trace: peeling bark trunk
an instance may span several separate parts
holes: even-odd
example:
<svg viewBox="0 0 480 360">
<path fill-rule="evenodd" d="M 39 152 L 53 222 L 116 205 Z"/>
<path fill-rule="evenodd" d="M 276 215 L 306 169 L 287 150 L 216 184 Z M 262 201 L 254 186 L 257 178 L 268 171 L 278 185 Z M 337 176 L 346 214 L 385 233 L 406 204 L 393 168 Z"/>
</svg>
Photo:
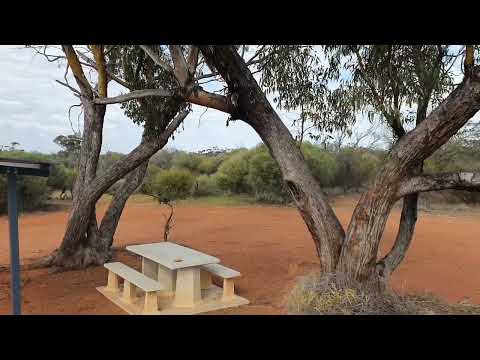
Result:
<svg viewBox="0 0 480 360">
<path fill-rule="evenodd" d="M 112 245 L 116 229 L 128 198 L 137 190 L 142 183 L 144 179 L 149 161 L 146 161 L 126 176 L 124 184 L 117 190 L 101 222 L 99 229 L 99 236 L 110 248 Z"/>
<path fill-rule="evenodd" d="M 453 136 L 480 108 L 480 85 L 478 68 L 471 72 L 462 82 L 424 121 L 398 141 L 369 191 L 362 195 L 355 209 L 345 237 L 337 218 L 323 196 L 320 187 L 312 177 L 290 134 L 268 102 L 243 60 L 232 46 L 207 46 L 199 46 L 210 68 L 217 69 L 228 85 L 233 109 L 228 110 L 233 119 L 241 119 L 253 127 L 267 146 L 282 171 L 283 178 L 295 200 L 305 222 L 311 233 L 315 243 L 323 271 L 330 271 L 338 260 L 335 270 L 338 279 L 346 284 L 360 283 L 378 289 L 380 281 L 376 269 L 378 246 L 384 230 L 386 222 L 393 206 L 398 199 L 398 188 L 407 177 L 429 156 Z M 406 235 L 414 229 L 408 221 L 405 225 Z M 412 214 L 409 210 L 404 219 L 410 218 Z M 340 256 L 336 255 L 338 248 L 341 248 Z M 411 209 L 409 203 L 406 210 Z"/>
<path fill-rule="evenodd" d="M 385 226 L 386 221 L 395 202 L 398 198 L 398 190 L 404 180 L 410 177 L 416 168 L 429 156 L 452 137 L 480 108 L 480 82 L 477 74 L 465 79 L 426 119 L 413 130 L 400 139 L 394 147 L 371 189 L 362 195 L 355 209 L 347 231 L 336 272 L 342 280 L 347 283 L 359 282 L 377 288 L 381 288 L 381 280 L 376 270 L 376 259 L 379 245 Z"/>
<path fill-rule="evenodd" d="M 97 227 L 95 215 L 95 205 L 98 200 L 109 187 L 145 162 L 168 142 L 170 136 L 180 124 L 188 113 L 183 111 L 171 121 L 178 112 L 181 104 L 178 100 L 173 100 L 160 112 L 156 116 L 156 123 L 164 125 L 164 130 L 160 135 L 143 142 L 129 154 L 95 177 L 87 184 L 85 180 L 92 174 L 92 170 L 86 171 L 79 181 L 83 181 L 83 186 L 77 185 L 78 193 L 75 198 L 62 242 L 60 248 L 47 260 L 50 265 L 68 268 L 85 267 L 91 265 L 101 265 L 110 258 L 110 248 L 111 242 L 103 238 Z M 107 217 L 105 228 L 110 227 Z"/>
<path fill-rule="evenodd" d="M 326 199 L 319 184 L 312 175 L 296 142 L 286 127 L 272 107 L 243 60 L 232 46 L 199 46 L 206 59 L 207 63 L 217 70 L 227 82 L 230 91 L 237 97 L 235 113 L 231 117 L 240 119 L 252 126 L 266 145 L 281 170 L 283 178 L 298 209 L 313 238 L 320 261 L 320 267 L 323 272 L 331 272 L 335 269 L 344 235 L 344 231 L 340 223 Z"/>
</svg>

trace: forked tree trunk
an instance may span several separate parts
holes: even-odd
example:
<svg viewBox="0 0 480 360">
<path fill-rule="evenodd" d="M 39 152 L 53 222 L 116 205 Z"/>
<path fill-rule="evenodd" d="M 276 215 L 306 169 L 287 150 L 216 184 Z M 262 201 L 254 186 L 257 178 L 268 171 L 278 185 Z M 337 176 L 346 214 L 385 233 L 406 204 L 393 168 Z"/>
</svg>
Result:
<svg viewBox="0 0 480 360">
<path fill-rule="evenodd" d="M 313 176 L 300 150 L 291 134 L 272 107 L 243 60 L 237 53 L 233 47 L 211 46 L 200 46 L 201 50 L 211 67 L 217 69 L 226 81 L 230 91 L 238 96 L 237 113 L 231 116 L 241 119 L 253 127 L 267 147 L 279 166 L 284 181 L 300 213 L 312 236 L 320 262 L 321 269 L 325 272 L 330 272 L 334 271 L 339 255 L 344 235 L 344 231 L 316 180 Z"/>
<path fill-rule="evenodd" d="M 61 246 L 48 260 L 48 264 L 60 267 L 69 268 L 86 267 L 92 265 L 101 265 L 111 257 L 110 250 L 111 243 L 108 237 L 104 238 L 96 227 L 96 219 L 93 220 L 96 202 L 113 184 L 144 163 L 167 143 L 169 138 L 184 119 L 189 112 L 183 111 L 174 118 L 180 108 L 180 102 L 176 100 L 171 100 L 169 105 L 156 115 L 158 124 L 164 124 L 164 132 L 143 142 L 129 154 L 106 169 L 103 173 L 99 174 L 83 188 L 77 187 L 79 191 L 75 198 Z M 108 218 L 104 228 L 112 228 L 113 222 L 109 222 Z M 124 201 L 120 197 L 118 204 Z M 112 211 L 112 213 L 118 212 L 118 208 Z"/>
<path fill-rule="evenodd" d="M 327 202 L 318 184 L 312 176 L 290 133 L 272 108 L 242 59 L 233 46 L 199 46 L 211 69 L 217 70 L 228 84 L 229 90 L 237 99 L 232 117 L 243 120 L 253 127 L 268 147 L 271 154 L 280 167 L 284 179 L 294 198 L 315 243 L 323 271 L 330 271 L 334 268 L 338 279 L 345 284 L 360 283 L 376 289 L 380 289 L 380 279 L 376 271 L 378 246 L 384 231 L 386 222 L 393 206 L 399 197 L 397 192 L 402 184 L 423 161 L 453 136 L 480 108 L 480 82 L 478 77 L 479 69 L 474 71 L 417 127 L 398 141 L 369 191 L 362 195 L 355 209 L 345 237 L 341 225 Z M 337 251 L 341 249 L 340 258 Z"/>
<path fill-rule="evenodd" d="M 480 110 L 480 82 L 478 76 L 478 68 L 475 73 L 470 77 L 466 77 L 460 85 L 422 122 L 414 129 L 397 142 L 370 190 L 362 195 L 355 209 L 348 228 L 337 268 L 337 274 L 344 277 L 344 282 L 359 282 L 377 288 L 382 288 L 382 279 L 376 270 L 376 260 L 380 241 L 384 231 L 386 221 L 394 204 L 398 199 L 397 192 L 403 181 L 407 181 L 425 159 L 444 144 L 471 118 Z M 406 244 L 399 244 L 398 251 L 402 249 Z M 412 219 L 410 214 L 403 214 Z M 405 223 L 406 228 L 410 227 Z"/>
<path fill-rule="evenodd" d="M 129 198 L 139 187 L 143 182 L 147 169 L 148 161 L 144 161 L 140 166 L 125 177 L 125 181 L 115 193 L 104 216 L 103 217 L 99 228 L 98 235 L 101 239 L 101 241 L 106 243 L 110 247 L 112 246 L 115 233 L 120 219 L 126 203 Z"/>
</svg>

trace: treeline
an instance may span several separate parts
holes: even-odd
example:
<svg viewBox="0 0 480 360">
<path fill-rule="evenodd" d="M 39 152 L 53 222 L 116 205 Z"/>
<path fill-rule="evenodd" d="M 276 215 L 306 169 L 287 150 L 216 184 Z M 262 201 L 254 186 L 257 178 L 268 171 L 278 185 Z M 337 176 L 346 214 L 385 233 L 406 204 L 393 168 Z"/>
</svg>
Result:
<svg viewBox="0 0 480 360">
<path fill-rule="evenodd" d="M 256 202 L 276 204 L 288 203 L 290 197 L 283 183 L 279 168 L 263 144 L 251 149 L 219 150 L 215 149 L 194 153 L 175 150 L 162 150 L 153 156 L 149 163 L 145 180 L 138 191 L 145 194 L 154 194 L 166 200 L 172 200 L 185 198 L 234 194 L 245 194 L 251 196 Z M 381 165 L 387 153 L 383 150 L 354 147 L 346 147 L 336 148 L 332 146 L 323 147 L 306 142 L 302 144 L 301 148 L 310 169 L 315 177 L 327 192 L 356 192 L 367 186 Z M 49 161 L 55 164 L 49 178 L 41 178 L 24 176 L 19 178 L 20 206 L 21 211 L 29 211 L 41 209 L 51 197 L 53 192 L 62 193 L 67 197 L 71 197 L 75 174 L 75 158 L 63 152 L 52 154 L 31 153 L 22 151 L 0 151 L 0 157 L 5 157 Z M 480 171 L 480 153 L 470 146 L 466 146 L 460 143 L 450 142 L 425 162 L 425 172 L 437 173 L 444 171 L 454 171 L 462 169 L 468 171 Z M 119 153 L 109 152 L 100 156 L 99 173 L 125 155 Z M 0 213 L 5 213 L 7 208 L 6 176 L 0 176 Z M 108 191 L 113 194 L 124 179 L 120 181 Z M 465 194 L 476 201 L 480 196 Z"/>
<path fill-rule="evenodd" d="M 283 183 L 279 168 L 263 144 L 252 149 L 238 149 L 221 153 L 207 154 L 189 153 L 177 151 L 162 150 L 151 159 L 141 191 L 145 193 L 154 193 L 164 198 L 170 199 L 205 196 L 221 194 L 247 194 L 253 196 L 257 202 L 274 203 L 286 203 L 289 199 L 289 195 Z M 338 188 L 345 192 L 359 189 L 368 183 L 382 162 L 385 152 L 376 150 L 343 148 L 338 151 L 327 149 L 308 143 L 303 143 L 301 149 L 313 174 L 323 186 L 328 189 Z"/>
</svg>

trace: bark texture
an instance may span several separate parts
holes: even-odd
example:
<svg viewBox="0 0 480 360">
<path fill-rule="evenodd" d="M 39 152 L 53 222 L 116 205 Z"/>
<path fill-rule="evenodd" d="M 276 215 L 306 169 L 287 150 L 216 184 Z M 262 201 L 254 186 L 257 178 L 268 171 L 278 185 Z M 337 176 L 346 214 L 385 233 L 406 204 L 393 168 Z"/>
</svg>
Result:
<svg viewBox="0 0 480 360">
<path fill-rule="evenodd" d="M 84 187 L 77 186 L 77 191 L 61 246 L 49 259 L 50 265 L 68 268 L 83 267 L 102 264 L 110 259 L 110 249 L 115 229 L 128 196 L 127 195 L 136 184 L 142 180 L 148 159 L 165 145 L 170 137 L 187 115 L 188 111 L 182 111 L 175 117 L 180 110 L 181 102 L 172 99 L 164 109 L 156 114 L 158 124 L 164 124 L 164 130 L 158 135 L 149 137 L 129 154 L 93 178 L 89 177 L 90 172 L 86 171 L 83 180 L 85 184 L 85 179 L 92 179 Z M 105 220 L 98 229 L 95 216 L 95 206 L 97 201 L 107 189 L 132 171 L 131 177 L 132 181 L 125 184 L 124 192 L 118 194 L 107 212 Z M 138 172 L 133 171 L 143 164 L 145 169 L 140 168 Z"/>
<path fill-rule="evenodd" d="M 344 276 L 346 282 L 355 282 L 368 283 L 375 287 L 380 286 L 380 280 L 375 270 L 378 246 L 385 227 L 386 221 L 395 202 L 398 198 L 398 190 L 402 183 L 416 167 L 455 134 L 480 108 L 480 83 L 477 69 L 474 75 L 465 78 L 461 84 L 435 109 L 428 115 L 424 121 L 398 141 L 388 158 L 386 163 L 378 175 L 371 189 L 362 196 L 355 209 L 348 228 L 337 269 L 337 273 Z"/>
<path fill-rule="evenodd" d="M 376 288 L 380 288 L 380 278 L 377 269 L 378 246 L 384 231 L 386 221 L 394 204 L 399 199 L 399 190 L 405 180 L 411 177 L 422 165 L 423 161 L 453 136 L 480 108 L 480 93 L 479 68 L 472 71 L 454 91 L 413 130 L 405 135 L 398 141 L 369 191 L 362 195 L 355 209 L 345 236 L 342 227 L 325 198 L 320 187 L 308 170 L 302 155 L 289 132 L 269 103 L 242 59 L 233 46 L 199 46 L 210 68 L 217 70 L 228 84 L 232 108 L 229 112 L 233 119 L 240 119 L 251 125 L 260 136 L 281 169 L 283 177 L 314 240 L 321 263 L 321 270 L 329 272 L 335 270 L 340 281 L 346 283 L 359 283 Z M 391 259 L 393 266 L 400 261 L 411 240 L 417 215 L 417 197 L 405 192 L 408 197 L 404 203 L 403 219 L 398 238 L 402 240 L 394 247 Z"/>
<path fill-rule="evenodd" d="M 139 187 L 142 183 L 144 179 L 149 161 L 146 161 L 125 177 L 125 180 L 121 187 L 116 191 L 106 212 L 102 219 L 99 229 L 98 234 L 102 241 L 106 243 L 111 247 L 113 243 L 114 235 L 126 203 L 128 199 Z"/>
<path fill-rule="evenodd" d="M 344 235 L 344 230 L 327 201 L 320 186 L 311 173 L 300 150 L 291 134 L 278 115 L 274 110 L 243 60 L 232 46 L 199 46 L 209 65 L 217 70 L 227 82 L 231 94 L 230 99 L 238 99 L 231 102 L 235 107 L 231 112 L 233 118 L 243 120 L 254 128 L 268 148 L 272 156 L 279 165 L 283 178 L 302 217 L 312 235 L 323 272 L 330 272 L 335 269 Z"/>
</svg>

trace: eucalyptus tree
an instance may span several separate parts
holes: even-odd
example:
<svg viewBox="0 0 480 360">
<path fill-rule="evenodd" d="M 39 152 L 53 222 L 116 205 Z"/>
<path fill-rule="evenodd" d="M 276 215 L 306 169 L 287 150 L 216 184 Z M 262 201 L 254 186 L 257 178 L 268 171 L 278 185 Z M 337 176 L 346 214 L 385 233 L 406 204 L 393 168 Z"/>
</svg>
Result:
<svg viewBox="0 0 480 360">
<path fill-rule="evenodd" d="M 98 173 L 98 162 L 102 144 L 103 126 L 106 109 L 106 105 L 97 103 L 95 99 L 107 97 L 109 84 L 113 81 L 127 88 L 163 86 L 167 88 L 173 83 L 167 79 L 171 76 L 149 59 L 140 60 L 136 57 L 144 58 L 142 49 L 127 47 L 123 47 L 123 58 L 120 57 L 116 46 L 90 45 L 85 47 L 68 45 L 61 45 L 62 53 L 52 53 L 50 46 L 33 47 L 50 61 L 66 60 L 67 67 L 64 81 L 56 80 L 73 92 L 79 99 L 83 114 L 83 130 L 75 183 L 73 191 L 74 199 L 61 246 L 42 262 L 45 264 L 62 267 L 84 267 L 94 264 L 102 264 L 110 258 L 113 236 L 126 200 L 131 193 L 139 186 L 143 178 L 149 158 L 164 146 L 188 114 L 188 107 L 181 99 L 173 98 L 157 99 L 153 102 L 145 99 L 125 109 L 135 122 L 140 123 L 145 127 L 141 143 L 127 155 Z M 114 197 L 99 227 L 95 211 L 96 202 L 113 184 L 125 176 L 126 180 Z M 68 83 L 67 75 L 70 70 L 77 86 Z M 89 76 L 89 72 L 93 72 L 95 76 Z M 132 71 L 133 63 L 137 69 Z"/>
<path fill-rule="evenodd" d="M 260 136 L 279 165 L 284 180 L 314 240 L 322 272 L 336 272 L 338 281 L 344 283 L 359 282 L 377 289 L 382 288 L 384 261 L 378 261 L 378 247 L 388 217 L 395 202 L 406 196 L 420 192 L 451 188 L 468 190 L 477 189 L 480 183 L 479 175 L 470 173 L 454 173 L 430 175 L 420 175 L 421 163 L 445 143 L 475 115 L 480 108 L 480 69 L 474 64 L 472 47 L 467 47 L 463 80 L 458 84 L 452 85 L 448 73 L 451 55 L 446 47 L 398 47 L 325 47 L 325 58 L 319 57 L 303 62 L 304 58 L 315 57 L 315 48 L 299 46 L 264 46 L 248 61 L 242 57 L 242 46 L 203 46 L 198 47 L 211 72 L 208 76 L 220 75 L 226 86 L 226 95 L 206 93 L 199 85 L 198 77 L 190 79 L 184 49 L 179 46 L 169 46 L 172 65 L 156 58 L 155 51 L 162 46 L 140 46 L 158 64 L 174 74 L 180 87 L 173 91 L 160 88 L 138 90 L 117 97 L 94 100 L 101 104 L 121 102 L 150 96 L 179 97 L 185 101 L 213 108 L 228 113 L 231 120 L 240 120 L 249 124 Z M 346 231 L 341 225 L 320 187 L 311 174 L 294 139 L 268 100 L 264 90 L 273 91 L 279 95 L 275 100 L 290 108 L 300 105 L 316 123 L 319 129 L 328 131 L 351 126 L 358 111 L 373 108 L 374 112 L 382 114 L 398 138 L 370 189 L 361 196 Z M 405 104 L 414 106 L 418 114 L 414 119 L 418 123 L 408 132 L 401 126 L 409 121 L 408 117 L 396 114 Z M 254 77 L 256 71 L 261 72 L 260 85 Z M 424 68 L 412 71 L 419 61 Z M 257 68 L 252 71 L 251 67 L 254 62 Z M 405 78 L 400 82 L 396 76 Z M 331 88 L 332 81 L 338 85 Z M 381 102 L 376 101 L 380 95 Z"/>
</svg>

